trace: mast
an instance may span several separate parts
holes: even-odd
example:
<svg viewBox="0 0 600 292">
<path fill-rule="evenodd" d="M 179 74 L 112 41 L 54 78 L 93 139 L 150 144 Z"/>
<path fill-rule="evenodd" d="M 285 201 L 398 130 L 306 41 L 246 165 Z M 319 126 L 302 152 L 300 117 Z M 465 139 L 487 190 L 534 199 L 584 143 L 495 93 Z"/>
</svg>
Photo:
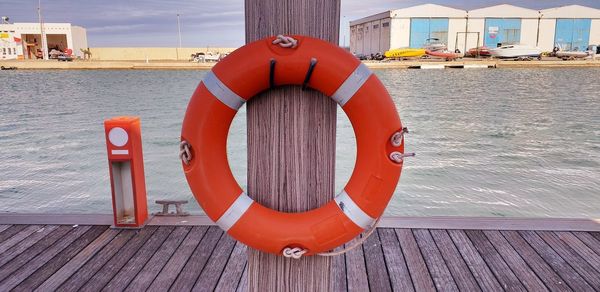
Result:
<svg viewBox="0 0 600 292">
<path fill-rule="evenodd" d="M 41 0 L 38 0 L 38 14 L 40 26 L 40 30 L 41 46 L 43 57 L 44 60 L 48 60 L 48 50 L 45 31 L 44 26 L 42 15 L 41 6 Z"/>
</svg>

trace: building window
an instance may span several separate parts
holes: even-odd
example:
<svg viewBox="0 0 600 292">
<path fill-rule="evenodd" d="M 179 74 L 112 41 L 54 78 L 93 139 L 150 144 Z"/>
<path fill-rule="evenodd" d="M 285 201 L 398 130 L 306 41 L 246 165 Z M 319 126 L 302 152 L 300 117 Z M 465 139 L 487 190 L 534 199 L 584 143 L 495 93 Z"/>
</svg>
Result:
<svg viewBox="0 0 600 292">
<path fill-rule="evenodd" d="M 373 29 L 378 29 L 379 28 L 379 24 L 375 24 L 374 26 L 373 24 Z"/>
<path fill-rule="evenodd" d="M 389 22 L 384 22 L 383 24 L 382 22 L 382 27 L 389 27 Z"/>
<path fill-rule="evenodd" d="M 410 37 L 410 48 L 422 48 L 428 45 L 428 43 L 435 42 L 439 42 L 447 44 L 448 38 L 449 18 L 411 18 Z"/>
<path fill-rule="evenodd" d="M 485 45 L 489 47 L 496 47 L 501 44 L 505 45 L 508 44 L 515 44 L 520 42 L 521 24 L 521 19 L 512 18 L 485 18 L 485 28 L 484 35 Z"/>
</svg>

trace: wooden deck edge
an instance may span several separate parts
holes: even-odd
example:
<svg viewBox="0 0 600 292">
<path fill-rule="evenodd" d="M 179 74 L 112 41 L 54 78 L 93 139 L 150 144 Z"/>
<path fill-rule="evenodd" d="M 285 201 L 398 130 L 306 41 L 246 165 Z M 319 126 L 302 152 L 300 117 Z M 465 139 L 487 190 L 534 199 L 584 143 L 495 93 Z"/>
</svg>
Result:
<svg viewBox="0 0 600 292">
<path fill-rule="evenodd" d="M 412 228 L 435 229 L 464 229 L 487 230 L 541 230 L 564 231 L 600 231 L 600 219 L 570 218 L 517 218 L 495 217 L 443 217 L 439 216 L 433 217 L 390 217 L 383 217 L 378 227 L 387 228 Z M 0 215 L 0 224 L 37 224 L 60 225 L 111 225 L 113 218 L 111 214 L 24 214 L 6 213 Z M 154 226 L 161 225 L 193 226 L 202 225 L 215 225 L 206 215 L 192 215 L 180 217 L 162 217 L 154 216 L 149 219 L 146 225 Z"/>
<path fill-rule="evenodd" d="M 399 228 L 447 229 L 463 229 L 486 230 L 541 230 L 564 231 L 600 231 L 600 219 L 572 218 L 517 218 L 495 217 L 440 217 L 383 217 L 378 227 Z"/>
</svg>

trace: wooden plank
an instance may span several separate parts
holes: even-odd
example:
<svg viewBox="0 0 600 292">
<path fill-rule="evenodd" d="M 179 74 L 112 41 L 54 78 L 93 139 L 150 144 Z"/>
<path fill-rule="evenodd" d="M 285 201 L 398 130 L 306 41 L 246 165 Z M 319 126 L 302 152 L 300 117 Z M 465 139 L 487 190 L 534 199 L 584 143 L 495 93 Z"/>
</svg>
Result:
<svg viewBox="0 0 600 292">
<path fill-rule="evenodd" d="M 363 250 L 365 257 L 369 287 L 371 291 L 392 291 L 390 280 L 383 253 L 382 245 L 379 236 L 378 232 L 374 231 L 366 240 L 363 244 Z"/>
<path fill-rule="evenodd" d="M 213 291 L 217 285 L 227 262 L 234 248 L 236 241 L 225 233 L 219 241 L 204 269 L 202 271 L 194 286 L 193 291 Z"/>
<path fill-rule="evenodd" d="M 224 291 L 222 292 L 234 291 L 238 287 L 245 268 L 247 263 L 247 246 L 239 242 L 237 242 L 232 252 L 223 272 L 215 289 L 215 291 Z"/>
<path fill-rule="evenodd" d="M 40 225 L 30 225 L 20 231 L 9 238 L 1 242 L 0 243 L 0 254 L 6 251 L 10 248 L 17 244 L 35 232 L 39 231 L 44 227 Z"/>
<path fill-rule="evenodd" d="M 481 291 L 481 289 L 477 283 L 477 281 L 471 272 L 446 230 L 430 230 L 431 235 L 437 246 L 459 290 L 464 291 Z"/>
<path fill-rule="evenodd" d="M 182 226 L 211 226 L 216 224 L 209 218 L 205 215 L 192 215 L 183 217 L 177 216 L 154 216 L 147 222 L 146 226 L 167 226 L 171 225 Z"/>
<path fill-rule="evenodd" d="M 256 201 L 267 207 L 284 212 L 302 212 L 324 205 L 335 196 L 335 148 L 337 103 L 316 90 L 302 90 L 299 85 L 275 88 L 262 93 L 247 102 L 248 166 L 248 192 Z M 320 38 L 337 45 L 339 41 L 340 0 L 287 1 L 271 0 L 245 0 L 246 43 L 266 37 L 283 33 L 307 35 Z M 327 290 L 329 286 L 331 261 L 330 257 L 307 257 L 297 260 L 271 255 L 259 255 L 258 251 L 249 248 L 249 291 L 271 291 L 274 283 L 279 289 L 302 290 Z"/>
<path fill-rule="evenodd" d="M 432 229 L 464 229 L 487 230 L 537 230 L 560 231 L 591 231 L 600 232 L 600 219 L 570 218 L 521 218 L 499 217 L 479 217 L 445 216 L 416 217 L 404 216 L 384 216 L 379 224 L 379 228 L 409 228 Z M 113 218 L 111 214 L 0 214 L 0 221 L 4 226 L 12 224 L 63 225 L 111 225 Z M 215 225 L 213 221 L 205 215 L 193 215 L 184 217 L 167 217 L 155 216 L 150 218 L 147 224 L 149 226 L 168 226 L 172 225 L 181 226 Z"/>
<path fill-rule="evenodd" d="M 447 231 L 459 252 L 483 291 L 504 291 L 504 290 L 484 260 L 478 252 L 476 248 L 467 236 L 462 230 L 449 230 Z"/>
<path fill-rule="evenodd" d="M 2 280 L 35 257 L 38 254 L 43 251 L 70 231 L 73 229 L 69 226 L 61 226 L 47 237 L 44 238 L 29 248 L 24 252 L 15 257 L 11 260 L 6 262 L 0 269 L 0 280 Z"/>
<path fill-rule="evenodd" d="M 574 291 L 595 291 L 574 269 L 533 231 L 519 231 L 518 235 L 522 236 L 525 241 L 549 264 Z M 514 235 L 517 231 L 506 231 L 505 234 Z"/>
<path fill-rule="evenodd" d="M 345 253 L 346 262 L 347 276 L 347 287 L 348 291 L 369 291 L 369 286 L 367 273 L 362 246 L 359 246 Z M 356 238 L 346 244 L 346 246 L 354 245 L 358 238 Z"/>
<path fill-rule="evenodd" d="M 179 247 L 171 257 L 164 267 L 154 280 L 148 289 L 152 291 L 167 291 L 171 286 L 184 266 L 187 262 L 193 252 L 198 246 L 198 245 L 206 233 L 208 227 L 204 226 L 196 226 L 190 231 Z"/>
<path fill-rule="evenodd" d="M 595 252 L 583 242 L 570 232 L 554 232 L 555 236 L 564 242 L 568 246 L 578 254 L 594 268 L 596 272 L 600 272 L 600 255 Z M 600 248 L 600 246 L 597 247 Z"/>
<path fill-rule="evenodd" d="M 0 214 L 0 221 L 4 224 L 8 224 L 29 225 L 33 224 L 42 225 L 99 225 L 107 226 L 113 223 L 113 214 L 40 214 L 12 213 L 10 214 Z"/>
<path fill-rule="evenodd" d="M 573 291 L 567 284 L 540 256 L 517 232 L 501 231 L 501 233 L 529 266 L 539 277 L 548 288 L 551 291 Z"/>
<path fill-rule="evenodd" d="M 77 291 L 105 265 L 119 250 L 124 245 L 138 232 L 135 230 L 123 230 L 92 257 L 83 265 L 76 270 L 76 273 L 71 276 L 61 285 L 59 290 L 66 291 Z M 102 238 L 101 236 L 80 253 L 79 252 L 73 260 L 64 267 L 73 266 L 72 262 L 81 257 L 82 254 L 89 254 L 89 248 L 99 248 L 102 243 L 98 241 Z"/>
<path fill-rule="evenodd" d="M 583 277 L 595 290 L 600 290 L 600 273 L 593 268 L 588 262 L 581 257 L 570 247 L 562 241 L 552 232 L 538 231 L 537 234 L 551 247 Z"/>
<path fill-rule="evenodd" d="M 396 234 L 394 230 L 390 228 L 378 228 L 377 232 L 378 232 L 382 246 L 384 256 L 390 280 L 391 286 L 394 291 L 414 291 L 414 289 L 408 268 Z"/>
<path fill-rule="evenodd" d="M 411 228 L 428 229 L 489 230 L 539 230 L 562 231 L 600 231 L 600 219 L 556 218 L 517 218 L 495 217 L 472 217 L 450 216 L 412 217 L 387 216 L 382 218 L 379 226 L 385 228 Z"/>
<path fill-rule="evenodd" d="M 120 291 L 124 290 L 139 272 L 143 269 L 146 264 L 159 248 L 170 234 L 171 234 L 176 227 L 168 226 L 163 227 L 159 227 L 137 252 L 120 270 L 106 285 L 102 290 L 105 291 Z"/>
<path fill-rule="evenodd" d="M 416 241 L 410 229 L 395 229 L 396 234 L 406 261 L 407 266 L 411 276 L 414 287 L 416 291 L 436 291 L 434 284 L 426 264 Z"/>
<path fill-rule="evenodd" d="M 159 228 L 155 226 L 148 226 L 136 232 L 135 236 L 127 242 L 127 244 L 123 247 L 96 273 L 94 275 L 84 286 L 80 288 L 80 291 L 92 292 L 99 291 L 110 281 L 143 246 L 146 242 Z"/>
<path fill-rule="evenodd" d="M 574 232 L 572 233 L 576 236 L 598 255 L 600 255 L 600 239 L 596 239 L 591 233 L 585 232 Z"/>
<path fill-rule="evenodd" d="M 598 240 L 600 240 L 600 232 L 591 232 L 589 233 L 593 236 Z M 570 231 L 575 231 L 574 229 Z M 556 229 L 555 231 L 557 231 Z"/>
<path fill-rule="evenodd" d="M 50 260 L 44 264 L 13 289 L 17 291 L 31 291 L 35 289 L 64 265 L 69 261 L 78 253 L 94 240 L 107 229 L 107 226 L 94 226 L 88 230 L 88 231 L 66 247 Z"/>
<path fill-rule="evenodd" d="M 507 264 L 519 279 L 525 288 L 530 291 L 546 291 L 548 290 L 542 281 L 507 241 L 498 231 L 491 231 L 472 231 L 475 233 L 483 233 L 501 256 Z"/>
<path fill-rule="evenodd" d="M 120 231 L 113 229 L 108 229 L 104 232 L 85 248 L 80 252 L 37 288 L 40 291 L 54 291 L 71 276 L 89 260 L 100 250 L 110 242 Z"/>
<path fill-rule="evenodd" d="M 52 240 L 39 242 L 31 248 L 32 252 L 30 253 L 24 253 L 4 266 L 0 276 L 3 280 L 0 284 L 0 291 L 6 291 L 10 290 L 19 284 L 63 250 L 71 244 L 77 239 L 89 230 L 92 226 L 80 226 L 76 228 L 69 227 L 70 231 L 65 235 L 60 234 L 60 237 Z M 10 271 L 10 276 L 5 275 Z M 11 265 L 15 260 L 15 266 Z M 11 269 L 3 269 L 8 266 Z M 38 249 L 40 248 L 44 248 L 40 251 Z M 43 243 L 38 246 L 39 243 Z M 51 245 L 48 247 L 48 243 Z"/>
<path fill-rule="evenodd" d="M 415 229 L 413 232 L 417 243 L 420 249 L 429 271 L 438 290 L 454 291 L 458 291 L 458 288 L 449 270 L 429 231 L 425 229 Z"/>
<path fill-rule="evenodd" d="M 0 226 L 0 234 L 4 231 L 10 227 L 12 226 L 8 224 L 3 224 L 1 225 Z"/>
<path fill-rule="evenodd" d="M 191 230 L 190 226 L 182 227 L 176 227 L 176 228 L 163 243 L 158 250 L 156 250 L 150 259 L 143 268 L 130 283 L 126 290 L 131 291 L 145 291 L 151 285 L 153 281 L 180 245 L 183 240 Z"/>
<path fill-rule="evenodd" d="M 41 230 L 37 232 L 26 238 L 17 245 L 12 247 L 0 255 L 0 267 L 14 258 L 23 252 L 43 238 L 48 235 L 55 230 L 59 226 L 53 225 L 46 226 Z"/>
<path fill-rule="evenodd" d="M 378 226 L 382 228 L 409 228 L 432 229 L 465 229 L 488 230 L 538 230 L 561 231 L 600 231 L 600 219 L 572 218 L 521 218 L 499 217 L 479 217 L 445 216 L 415 217 L 405 216 L 384 216 Z M 111 225 L 113 219 L 111 214 L 0 214 L 0 235 L 2 226 L 13 224 L 62 225 Z M 205 215 L 192 215 L 184 217 L 165 217 L 155 216 L 150 218 L 147 224 L 148 226 L 163 225 L 189 226 L 206 225 L 216 225 Z"/>
<path fill-rule="evenodd" d="M 178 292 L 183 291 L 191 291 L 198 277 L 205 266 L 216 245 L 223 233 L 219 227 L 211 226 L 197 247 L 194 251 L 175 281 L 169 290 Z"/>
<path fill-rule="evenodd" d="M 28 226 L 25 225 L 12 225 L 1 233 L 0 234 L 0 243 L 10 238 L 16 234 L 20 232 Z"/>
<path fill-rule="evenodd" d="M 330 277 L 331 277 L 330 282 L 330 291 L 337 292 L 343 292 L 347 291 L 346 266 L 346 258 L 345 254 L 343 254 L 338 256 L 334 256 L 332 259 Z M 342 246 L 335 249 L 336 252 L 344 248 L 343 244 Z"/>
<path fill-rule="evenodd" d="M 476 232 L 473 230 L 465 230 L 466 235 L 468 236 L 473 244 L 479 252 L 504 289 L 515 291 L 526 291 L 525 287 L 521 283 L 517 277 L 495 249 L 493 245 L 489 241 L 481 232 Z"/>
<path fill-rule="evenodd" d="M 241 278 L 238 286 L 236 290 L 236 292 L 244 292 L 248 291 L 248 265 L 246 264 Z"/>
</svg>

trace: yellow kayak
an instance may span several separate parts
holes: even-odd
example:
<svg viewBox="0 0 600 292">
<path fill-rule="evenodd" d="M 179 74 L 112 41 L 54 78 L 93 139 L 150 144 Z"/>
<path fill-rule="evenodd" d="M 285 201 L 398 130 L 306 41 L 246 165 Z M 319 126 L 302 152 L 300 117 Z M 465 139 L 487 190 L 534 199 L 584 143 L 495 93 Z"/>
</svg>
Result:
<svg viewBox="0 0 600 292">
<path fill-rule="evenodd" d="M 420 57 L 426 54 L 426 50 L 425 49 L 405 48 L 401 48 L 399 49 L 395 49 L 387 51 L 384 54 L 386 58 L 403 58 L 416 57 Z"/>
</svg>

